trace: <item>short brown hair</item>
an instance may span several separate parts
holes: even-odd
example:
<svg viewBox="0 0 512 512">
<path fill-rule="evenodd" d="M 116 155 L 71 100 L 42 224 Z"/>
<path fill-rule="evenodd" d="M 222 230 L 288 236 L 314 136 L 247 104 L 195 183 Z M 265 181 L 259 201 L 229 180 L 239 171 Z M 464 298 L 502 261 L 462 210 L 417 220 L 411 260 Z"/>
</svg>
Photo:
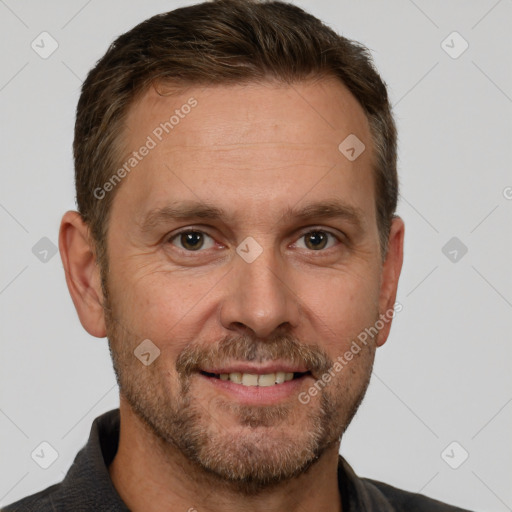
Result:
<svg viewBox="0 0 512 512">
<path fill-rule="evenodd" d="M 89 227 L 95 242 L 99 261 L 106 263 L 106 237 L 109 214 L 115 190 L 98 200 L 94 192 L 113 175 L 121 160 L 120 149 L 125 117 L 129 108 L 137 98 L 156 82 L 171 82 L 180 85 L 215 85 L 276 80 L 290 84 L 314 77 L 336 77 L 351 91 L 366 113 L 373 138 L 377 219 L 383 256 L 386 251 L 390 225 L 396 209 L 398 190 L 396 166 L 396 130 L 385 85 L 374 67 L 368 50 L 360 44 L 337 34 L 318 19 L 294 5 L 278 1 L 236 0 L 216 0 L 182 8 L 150 18 L 116 39 L 88 75 L 83 85 L 77 108 L 74 143 L 75 177 L 78 210 Z"/>
</svg>

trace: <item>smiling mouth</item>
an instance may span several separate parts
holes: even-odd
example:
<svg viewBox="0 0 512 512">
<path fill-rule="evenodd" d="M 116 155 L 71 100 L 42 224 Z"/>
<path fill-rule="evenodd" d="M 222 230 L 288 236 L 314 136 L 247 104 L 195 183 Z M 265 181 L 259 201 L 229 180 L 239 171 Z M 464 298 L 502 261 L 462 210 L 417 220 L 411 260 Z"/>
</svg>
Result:
<svg viewBox="0 0 512 512">
<path fill-rule="evenodd" d="M 304 372 L 279 372 L 264 374 L 256 374 L 236 372 L 228 373 L 212 373 L 204 371 L 199 372 L 206 377 L 218 379 L 224 381 L 228 381 L 248 387 L 267 387 L 279 385 L 289 381 L 300 379 L 312 374 L 308 371 Z"/>
</svg>

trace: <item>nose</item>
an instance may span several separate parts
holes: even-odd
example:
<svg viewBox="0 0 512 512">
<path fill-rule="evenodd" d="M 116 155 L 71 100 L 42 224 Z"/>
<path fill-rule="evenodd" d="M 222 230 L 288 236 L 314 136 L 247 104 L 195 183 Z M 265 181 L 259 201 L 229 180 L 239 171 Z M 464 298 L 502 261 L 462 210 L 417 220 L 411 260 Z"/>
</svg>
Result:
<svg viewBox="0 0 512 512">
<path fill-rule="evenodd" d="M 221 323 L 225 329 L 243 332 L 250 328 L 253 335 L 262 339 L 271 335 L 275 330 L 280 329 L 288 330 L 297 327 L 300 316 L 300 304 L 299 299 L 294 292 L 289 278 L 289 274 L 270 249 L 266 249 L 255 261 L 248 263 L 237 255 L 234 262 L 235 268 L 229 273 L 229 277 L 220 311 Z"/>
</svg>

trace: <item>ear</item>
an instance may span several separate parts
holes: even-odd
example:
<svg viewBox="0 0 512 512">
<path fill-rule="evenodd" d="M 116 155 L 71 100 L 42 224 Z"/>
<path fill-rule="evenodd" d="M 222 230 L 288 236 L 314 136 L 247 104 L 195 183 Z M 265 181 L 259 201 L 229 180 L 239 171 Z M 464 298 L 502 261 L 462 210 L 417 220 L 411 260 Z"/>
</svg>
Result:
<svg viewBox="0 0 512 512">
<path fill-rule="evenodd" d="M 99 265 L 97 264 L 93 242 L 89 229 L 78 212 L 69 211 L 62 217 L 59 236 L 59 247 L 68 288 L 82 325 L 89 334 L 96 337 L 106 337 L 106 332 L 103 305 L 103 297 Z"/>
<path fill-rule="evenodd" d="M 401 271 L 403 259 L 403 247 L 405 227 L 403 220 L 399 217 L 395 217 L 392 221 L 388 242 L 388 251 L 382 269 L 379 302 L 379 315 L 385 326 L 379 332 L 376 342 L 377 347 L 383 345 L 388 338 L 395 309 L 395 305 L 398 282 Z M 400 309 L 396 308 L 397 313 Z"/>
</svg>

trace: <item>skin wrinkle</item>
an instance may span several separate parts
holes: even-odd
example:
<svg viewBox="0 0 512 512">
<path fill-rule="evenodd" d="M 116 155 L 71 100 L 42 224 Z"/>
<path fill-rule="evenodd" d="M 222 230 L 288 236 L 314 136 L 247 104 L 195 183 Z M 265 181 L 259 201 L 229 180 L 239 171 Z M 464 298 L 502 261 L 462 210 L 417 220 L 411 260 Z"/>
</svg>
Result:
<svg viewBox="0 0 512 512">
<path fill-rule="evenodd" d="M 218 357 L 222 361 L 231 359 L 252 361 L 259 347 L 267 357 L 255 358 L 259 361 L 272 360 L 282 357 L 289 361 L 317 361 L 307 366 L 313 369 L 314 377 L 318 378 L 332 366 L 333 362 L 320 349 L 310 354 L 310 360 L 299 348 L 291 349 L 292 345 L 285 343 L 287 338 L 276 337 L 275 344 L 269 345 L 268 341 L 258 346 L 250 338 L 227 340 L 219 349 L 212 346 L 208 354 L 189 346 L 181 353 L 176 363 L 176 370 L 180 374 L 181 398 L 181 413 L 174 411 L 177 420 L 172 427 L 167 421 L 165 432 L 161 429 L 157 419 L 146 416 L 146 412 L 137 399 L 144 387 L 139 384 L 145 380 L 140 378 L 123 381 L 122 374 L 128 371 L 121 361 L 129 355 L 120 356 L 124 349 L 118 347 L 112 352 L 116 373 L 120 378 L 120 384 L 129 403 L 145 420 L 152 430 L 165 443 L 174 444 L 188 459 L 196 464 L 199 476 L 205 470 L 222 484 L 231 483 L 231 488 L 247 496 L 251 496 L 279 485 L 283 479 L 289 479 L 306 471 L 341 434 L 331 421 L 327 424 L 326 436 L 333 439 L 301 465 L 281 476 L 274 474 L 269 464 L 266 470 L 271 476 L 262 477 L 247 481 L 240 478 L 244 471 L 253 469 L 247 464 L 227 467 L 225 463 L 225 454 L 218 449 L 207 459 L 197 455 L 197 446 L 204 442 L 203 432 L 193 429 L 194 423 L 199 423 L 199 417 L 192 411 L 184 416 L 183 411 L 191 407 L 190 384 L 187 380 L 197 367 L 215 363 Z M 273 426 L 276 419 L 281 420 L 286 418 L 289 411 L 280 407 L 256 411 L 251 407 L 237 406 L 233 404 L 224 404 L 229 409 L 241 417 L 241 424 L 252 428 Z M 342 427 L 343 431 L 347 427 L 361 402 L 369 382 L 371 371 L 370 367 L 367 380 Z M 336 415 L 335 406 L 325 393 L 319 415 L 325 419 Z M 241 457 L 251 455 L 251 446 L 262 442 L 266 438 L 257 436 L 248 445 L 242 443 Z M 324 428 L 319 426 L 309 432 L 313 443 L 319 442 Z M 114 328 L 108 339 L 121 339 L 120 333 Z M 220 474 L 211 468 L 226 467 L 227 473 Z M 287 452 L 288 458 L 295 461 L 297 457 L 294 452 Z M 113 327 L 119 324 L 112 322 Z M 236 444 L 236 438 L 231 443 Z"/>
<path fill-rule="evenodd" d="M 301 389 L 305 390 L 321 377 L 365 327 L 373 325 L 393 297 L 382 289 L 382 270 L 373 181 L 371 147 L 352 163 L 338 152 L 339 133 L 356 132 L 366 144 L 370 139 L 367 121 L 357 102 L 349 95 L 343 98 L 344 111 L 333 131 L 311 109 L 295 108 L 302 96 L 314 99 L 316 107 L 332 113 L 346 89 L 332 81 L 298 85 L 300 96 L 282 87 L 230 87 L 201 91 L 192 89 L 172 98 L 153 98 L 150 91 L 129 110 L 125 121 L 132 129 L 125 133 L 127 147 L 135 147 L 166 112 L 171 111 L 193 94 L 199 107 L 133 169 L 116 189 L 107 236 L 109 270 L 102 273 L 103 303 L 107 337 L 121 394 L 121 434 L 118 452 L 109 470 L 115 487 L 131 509 L 189 508 L 192 501 L 197 510 L 306 510 L 320 503 L 326 512 L 339 499 L 336 476 L 339 441 L 362 401 L 369 382 L 377 344 L 385 341 L 386 334 L 367 343 L 349 365 L 304 406 L 295 395 L 272 406 L 247 405 L 215 391 L 200 375 L 201 367 L 235 361 L 285 361 L 305 365 L 312 371 Z M 181 220 L 151 218 L 152 213 L 180 199 L 220 207 L 227 215 L 221 219 L 208 218 L 211 211 Z M 188 229 L 203 231 L 213 238 L 215 249 L 199 250 L 192 256 L 167 241 L 173 233 Z M 320 253 L 294 246 L 309 229 L 346 232 L 347 236 Z M 324 217 L 320 208 L 310 216 L 290 216 L 308 205 L 335 200 L 353 209 L 353 220 Z M 246 236 L 252 236 L 264 250 L 255 262 L 247 264 L 234 250 Z M 160 348 L 160 356 L 147 368 L 133 355 L 134 349 L 146 338 Z M 278 133 L 290 144 L 264 144 Z M 240 122 L 249 116 L 255 123 L 240 130 Z M 141 502 L 141 488 L 151 498 Z M 261 110 L 262 97 L 271 107 Z M 223 140 L 229 152 L 216 147 Z M 215 504 L 206 498 L 214 493 Z"/>
<path fill-rule="evenodd" d="M 351 345 L 355 337 L 394 305 L 402 255 L 403 225 L 400 219 L 391 220 L 397 202 L 396 133 L 385 84 L 373 67 L 370 52 L 364 46 L 339 36 L 315 18 L 290 4 L 220 0 L 156 15 L 117 38 L 84 81 L 78 105 L 73 147 L 78 211 L 64 215 L 59 241 L 68 285 L 82 325 L 92 336 L 107 337 L 120 390 L 121 425 L 118 450 L 108 469 L 113 485 L 130 511 L 261 512 L 342 511 L 337 471 L 340 440 L 366 392 L 377 348 L 387 340 L 389 323 L 306 405 L 298 400 Z M 204 364 L 229 365 L 268 360 L 309 366 L 313 372 L 290 384 L 295 390 L 275 403 L 252 404 L 201 373 Z M 167 219 L 144 233 L 139 229 L 149 211 L 175 204 L 180 199 L 218 206 L 227 213 L 222 219 L 198 218 Z M 333 199 L 358 209 L 359 225 L 323 216 L 284 218 L 286 210 Z M 208 249 L 186 252 L 173 235 L 187 230 L 204 232 Z M 306 250 L 304 237 L 312 230 L 332 232 L 328 250 Z M 147 367 L 134 355 L 143 340 L 157 346 L 160 355 Z M 339 144 L 354 134 L 366 148 L 353 162 Z M 250 264 L 237 249 L 251 236 L 263 251 Z"/>
<path fill-rule="evenodd" d="M 220 209 L 212 205 L 207 205 L 202 202 L 198 203 L 191 202 L 183 204 L 164 206 L 156 208 L 146 214 L 145 218 L 138 222 L 139 229 L 143 233 L 150 232 L 154 229 L 161 223 L 176 221 L 193 220 L 196 218 L 222 221 L 227 214 Z M 344 220 L 353 225 L 356 229 L 361 230 L 364 224 L 364 216 L 360 210 L 350 205 L 339 204 L 339 202 L 333 200 L 317 204 L 309 205 L 296 210 L 292 208 L 288 209 L 280 218 L 280 222 L 284 222 L 299 219 L 305 222 L 314 219 L 318 220 L 337 219 Z"/>
</svg>

